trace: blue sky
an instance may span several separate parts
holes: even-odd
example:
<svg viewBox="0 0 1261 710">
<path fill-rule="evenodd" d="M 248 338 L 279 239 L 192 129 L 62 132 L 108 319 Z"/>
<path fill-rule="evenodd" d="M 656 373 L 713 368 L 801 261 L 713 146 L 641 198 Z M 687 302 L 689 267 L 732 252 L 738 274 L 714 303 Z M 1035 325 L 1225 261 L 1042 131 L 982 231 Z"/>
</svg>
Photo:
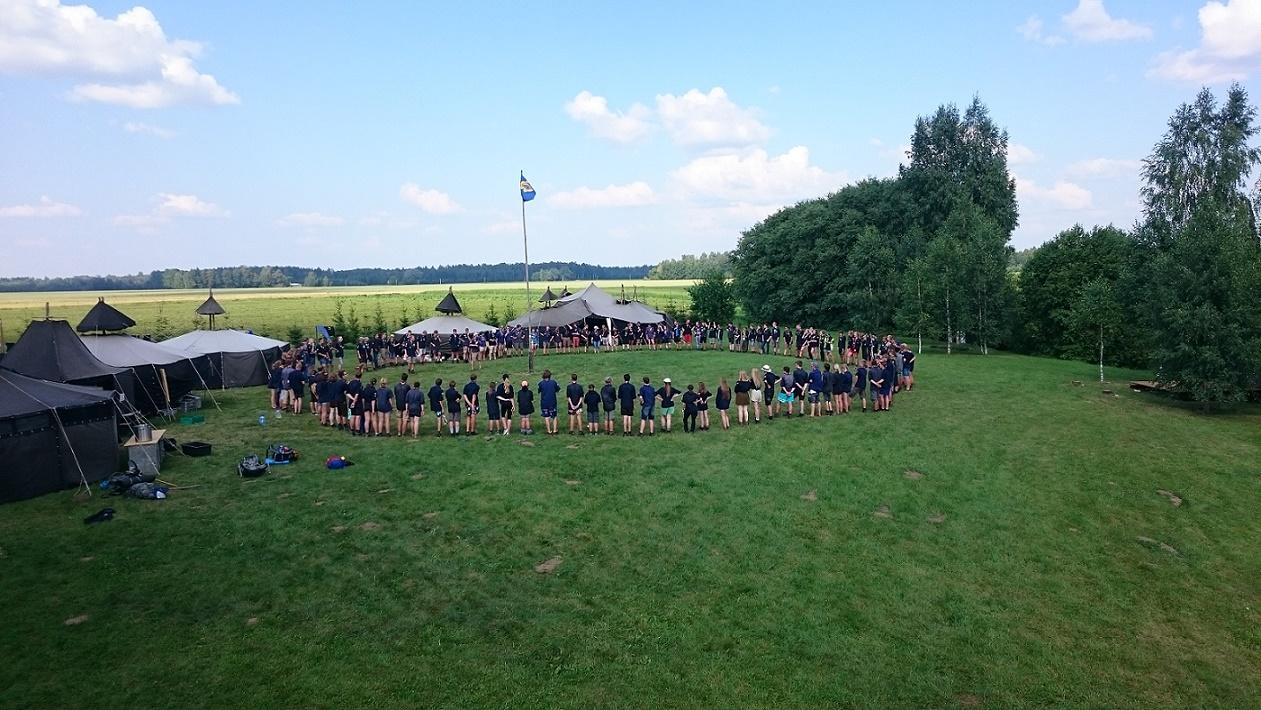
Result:
<svg viewBox="0 0 1261 710">
<path fill-rule="evenodd" d="M 1012 244 L 1034 246 L 1076 222 L 1130 224 L 1139 215 L 1138 169 L 1173 110 L 1205 84 L 1220 88 L 1235 79 L 1254 91 L 1261 68 L 1261 0 L 1162 3 L 1085 0 L 1032 3 L 463 3 L 100 2 L 72 7 L 49 0 L 0 0 L 0 276 L 124 273 L 158 268 L 278 263 L 337 268 L 520 260 L 521 250 L 517 171 L 523 168 L 540 195 L 528 208 L 532 258 L 628 264 L 733 247 L 741 231 L 781 206 L 828 193 L 857 178 L 894 175 L 916 116 L 979 94 L 1009 135 L 1022 216 Z"/>
</svg>

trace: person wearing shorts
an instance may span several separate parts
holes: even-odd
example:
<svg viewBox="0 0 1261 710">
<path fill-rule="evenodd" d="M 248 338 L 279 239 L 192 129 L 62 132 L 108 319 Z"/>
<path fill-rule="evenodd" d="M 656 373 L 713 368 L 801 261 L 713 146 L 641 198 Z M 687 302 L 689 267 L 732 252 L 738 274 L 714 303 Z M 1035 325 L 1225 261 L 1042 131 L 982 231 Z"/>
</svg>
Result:
<svg viewBox="0 0 1261 710">
<path fill-rule="evenodd" d="M 495 390 L 494 395 L 497 400 L 501 423 L 500 428 L 503 435 L 507 436 L 511 433 L 514 399 L 514 394 L 509 375 L 506 373 L 502 375 L 501 382 Z"/>
<path fill-rule="evenodd" d="M 793 376 L 788 366 L 784 366 L 782 374 L 779 378 L 780 391 L 777 396 L 775 409 L 777 414 L 782 406 L 787 409 L 787 416 L 791 418 L 796 389 Z"/>
<path fill-rule="evenodd" d="M 540 410 L 545 422 L 545 430 L 548 435 L 557 435 L 558 431 L 557 417 L 558 409 L 558 395 L 560 391 L 560 385 L 552 377 L 550 370 L 545 369 L 537 386 L 540 402 Z"/>
<path fill-rule="evenodd" d="M 593 383 L 587 385 L 587 390 L 583 397 L 586 413 L 586 422 L 587 424 L 586 433 L 591 434 L 599 434 L 600 411 L 602 400 L 599 392 L 597 392 Z"/>
<path fill-rule="evenodd" d="M 526 379 L 521 382 L 521 387 L 517 392 L 517 409 L 520 420 L 520 430 L 523 435 L 532 435 L 532 424 L 531 417 L 534 412 L 534 394 L 529 388 L 529 383 Z"/>
<path fill-rule="evenodd" d="M 741 425 L 747 425 L 749 422 L 749 407 L 751 400 L 752 383 L 746 370 L 739 373 L 739 378 L 734 388 L 734 394 L 737 411 L 737 423 Z"/>
<path fill-rule="evenodd" d="M 466 435 L 472 436 L 476 434 L 476 430 L 477 416 L 480 410 L 479 401 L 480 386 L 477 382 L 477 375 L 474 373 L 469 375 L 469 382 L 464 385 L 462 398 L 465 410 L 466 424 Z"/>
<path fill-rule="evenodd" d="M 491 435 L 501 431 L 501 421 L 500 402 L 498 398 L 498 385 L 495 385 L 486 391 L 485 395 L 488 420 L 488 428 Z"/>
<path fill-rule="evenodd" d="M 461 421 L 461 415 L 462 411 L 461 406 L 460 392 L 456 388 L 454 380 L 450 380 L 444 393 L 447 415 L 447 425 L 448 433 L 454 435 L 459 434 Z"/>
<path fill-rule="evenodd" d="M 614 432 L 614 412 L 617 407 L 617 392 L 613 384 L 612 377 L 606 377 L 602 388 L 600 392 L 601 402 L 604 415 L 604 433 L 611 436 Z"/>
<path fill-rule="evenodd" d="M 649 377 L 645 376 L 643 379 L 643 383 L 639 390 L 640 404 L 641 409 L 640 416 L 639 435 L 644 435 L 646 426 L 650 436 L 655 434 L 655 422 L 654 413 L 656 398 L 656 390 L 652 387 Z"/>
<path fill-rule="evenodd" d="M 568 433 L 572 435 L 582 432 L 582 410 L 584 394 L 582 386 L 578 383 L 578 376 L 575 372 L 571 377 L 571 382 L 566 388 L 567 409 L 569 417 Z"/>
<path fill-rule="evenodd" d="M 661 414 L 663 422 L 663 432 L 670 433 L 672 429 L 672 417 L 675 411 L 674 398 L 678 395 L 678 391 L 672 387 L 672 380 L 669 377 L 663 378 L 663 386 L 657 390 L 657 396 L 661 401 Z"/>
<path fill-rule="evenodd" d="M 418 387 L 413 387 L 408 389 L 405 396 L 405 400 L 407 413 L 407 422 L 410 422 L 411 433 L 413 438 L 418 438 L 420 422 L 423 416 L 424 392 Z"/>
<path fill-rule="evenodd" d="M 445 413 L 443 407 L 443 390 L 442 386 L 443 380 L 437 377 L 433 386 L 428 390 L 428 394 L 430 409 L 434 414 L 436 422 L 436 434 L 441 435 L 445 417 Z"/>
<path fill-rule="evenodd" d="M 630 374 L 624 374 L 623 382 L 618 389 L 618 398 L 620 406 L 620 412 L 622 419 L 622 424 L 623 436 L 630 436 L 632 419 L 634 415 L 634 406 L 636 395 L 635 387 L 630 381 Z"/>
</svg>

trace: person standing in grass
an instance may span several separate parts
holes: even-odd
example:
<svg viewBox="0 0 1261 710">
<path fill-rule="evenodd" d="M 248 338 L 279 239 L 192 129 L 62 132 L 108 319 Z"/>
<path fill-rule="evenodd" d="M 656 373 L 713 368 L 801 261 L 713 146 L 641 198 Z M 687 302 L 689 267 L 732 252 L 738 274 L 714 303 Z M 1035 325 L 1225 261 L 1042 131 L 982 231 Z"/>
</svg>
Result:
<svg viewBox="0 0 1261 710">
<path fill-rule="evenodd" d="M 820 400 L 821 406 L 826 414 L 830 416 L 835 413 L 834 402 L 834 391 L 836 383 L 836 378 L 831 365 L 826 361 L 822 363 L 821 372 L 821 379 L 822 389 L 820 393 Z"/>
<path fill-rule="evenodd" d="M 657 392 L 657 396 L 661 401 L 661 412 L 664 432 L 669 433 L 672 431 L 672 416 L 675 410 L 675 405 L 674 400 L 678 393 L 672 386 L 671 378 L 667 377 L 663 379 L 663 385 Z"/>
<path fill-rule="evenodd" d="M 411 388 L 407 381 L 408 377 L 407 373 L 402 373 L 398 382 L 394 387 L 394 405 L 398 411 L 398 436 L 405 436 L 407 427 L 408 419 L 407 396 Z"/>
<path fill-rule="evenodd" d="M 893 354 L 886 356 L 883 371 L 883 384 L 881 394 L 883 401 L 883 409 L 886 411 L 890 409 L 892 399 L 895 389 L 895 385 L 898 372 L 895 356 Z"/>
<path fill-rule="evenodd" d="M 443 405 L 443 390 L 442 385 L 443 381 L 441 378 L 437 378 L 429 390 L 428 395 L 430 407 L 435 416 L 436 424 L 436 434 L 440 436 L 442 432 L 445 417 Z"/>
<path fill-rule="evenodd" d="M 903 365 L 904 389 L 909 392 L 913 388 L 914 382 L 914 366 L 916 357 L 915 352 L 909 347 L 903 344 Z"/>
<path fill-rule="evenodd" d="M 487 415 L 488 417 L 488 432 L 493 435 L 502 431 L 501 424 L 501 419 L 500 404 L 497 393 L 498 385 L 492 385 L 485 393 Z"/>
<path fill-rule="evenodd" d="M 357 371 L 354 377 L 347 385 L 346 395 L 350 416 L 350 427 L 352 436 L 361 436 L 364 431 L 364 408 L 362 373 Z"/>
<path fill-rule="evenodd" d="M 773 420 L 775 412 L 778 408 L 777 388 L 778 380 L 778 376 L 767 363 L 762 366 L 763 399 L 767 410 L 767 417 L 768 423 Z"/>
<path fill-rule="evenodd" d="M 594 383 L 589 383 L 583 399 L 586 410 L 587 433 L 595 435 L 599 433 L 599 427 L 601 400 L 600 394 L 596 391 Z"/>
<path fill-rule="evenodd" d="M 461 405 L 461 395 L 457 390 L 453 379 L 448 381 L 448 387 L 444 394 L 448 416 L 448 432 L 453 435 L 458 435 L 460 431 Z"/>
<path fill-rule="evenodd" d="M 872 358 L 869 362 L 867 373 L 867 379 L 869 390 L 869 396 L 872 402 L 872 412 L 881 411 L 881 406 L 880 393 L 883 382 L 882 369 L 877 358 Z"/>
<path fill-rule="evenodd" d="M 801 360 L 797 360 L 793 371 L 794 399 L 798 404 L 798 416 L 804 416 L 808 397 L 809 383 L 809 374 L 805 371 Z M 793 410 L 790 405 L 789 410 L 790 416 Z"/>
<path fill-rule="evenodd" d="M 514 399 L 514 394 L 509 375 L 506 373 L 502 375 L 501 382 L 495 390 L 494 395 L 497 400 L 501 423 L 500 427 L 502 435 L 506 436 L 511 434 Z"/>
<path fill-rule="evenodd" d="M 788 366 L 784 366 L 782 373 L 779 378 L 780 391 L 776 399 L 775 414 L 779 414 L 783 406 L 787 411 L 786 417 L 792 417 L 793 405 L 797 389 L 795 385 L 793 375 Z"/>
<path fill-rule="evenodd" d="M 617 406 L 617 393 L 614 387 L 612 377 L 605 377 L 604 384 L 600 392 L 602 407 L 604 415 L 604 433 L 611 436 L 614 432 L 614 411 Z"/>
<path fill-rule="evenodd" d="M 650 436 L 655 434 L 655 421 L 654 412 L 657 394 L 655 389 L 651 385 L 649 377 L 645 376 L 639 391 L 641 410 L 640 416 L 639 435 L 644 435 L 646 425 Z"/>
<path fill-rule="evenodd" d="M 692 384 L 687 384 L 686 389 L 681 396 L 684 409 L 683 416 L 683 429 L 685 433 L 694 433 L 696 430 L 697 420 L 699 411 L 698 406 L 699 397 Z"/>
<path fill-rule="evenodd" d="M 291 395 L 292 405 L 292 414 L 297 415 L 302 413 L 302 404 L 304 397 L 304 384 L 307 380 L 306 373 L 306 367 L 304 363 L 299 362 L 289 375 L 289 387 Z"/>
<path fill-rule="evenodd" d="M 342 417 L 344 410 L 344 394 L 347 384 L 344 371 L 339 371 L 336 376 L 331 378 L 327 384 L 329 391 L 329 426 L 337 428 L 344 428 L 344 421 Z"/>
<path fill-rule="evenodd" d="M 730 424 L 728 411 L 731 403 L 732 391 L 724 376 L 720 379 L 720 383 L 715 395 L 715 404 L 720 416 L 721 425 L 723 430 L 730 430 Z"/>
<path fill-rule="evenodd" d="M 867 403 L 868 375 L 867 362 L 865 358 L 859 357 L 855 368 L 854 377 L 855 384 L 854 393 L 860 401 L 862 413 L 867 413 Z"/>
<path fill-rule="evenodd" d="M 423 412 L 424 394 L 418 385 L 415 387 L 409 387 L 405 395 L 405 401 L 407 413 L 407 417 L 406 422 L 410 422 L 411 434 L 414 439 L 418 437 L 420 421 L 423 417 Z"/>
<path fill-rule="evenodd" d="M 566 389 L 566 396 L 569 419 L 568 433 L 572 435 L 582 431 L 582 417 L 583 389 L 578 380 L 578 376 L 575 372 L 571 377 L 571 381 Z"/>
<path fill-rule="evenodd" d="M 739 374 L 738 380 L 734 388 L 735 396 L 735 402 L 737 410 L 737 422 L 741 425 L 747 425 L 749 422 L 749 417 L 750 393 L 752 389 L 752 383 L 747 372 L 742 370 Z"/>
<path fill-rule="evenodd" d="M 534 394 L 529 388 L 529 382 L 526 380 L 522 380 L 520 389 L 517 393 L 517 408 L 520 419 L 520 430 L 523 435 L 532 435 L 532 426 L 531 417 L 534 411 Z"/>
<path fill-rule="evenodd" d="M 473 437 L 476 433 L 477 416 L 480 410 L 479 401 L 480 386 L 477 382 L 477 375 L 474 373 L 469 375 L 469 382 L 465 384 L 462 392 L 466 418 L 466 434 Z"/>
<path fill-rule="evenodd" d="M 807 393 L 810 406 L 810 417 L 817 417 L 821 416 L 821 402 L 820 398 L 824 387 L 824 378 L 823 374 L 820 370 L 817 363 L 812 362 L 811 370 L 808 376 L 808 384 Z"/>
<path fill-rule="evenodd" d="M 388 436 L 391 432 L 392 392 L 389 386 L 388 378 L 382 376 L 376 391 L 376 414 L 377 436 Z"/>
<path fill-rule="evenodd" d="M 630 381 L 630 374 L 628 373 L 623 375 L 623 381 L 618 390 L 618 397 L 620 405 L 620 411 L 622 418 L 622 426 L 623 436 L 631 436 L 632 418 L 634 414 L 634 405 L 636 394 L 635 388 Z"/>
<path fill-rule="evenodd" d="M 539 395 L 541 414 L 545 421 L 545 430 L 548 435 L 558 435 L 557 415 L 560 386 L 552 377 L 550 370 L 545 369 L 542 374 L 542 378 L 537 387 Z"/>
<path fill-rule="evenodd" d="M 698 401 L 697 399 L 698 419 L 701 431 L 707 431 L 709 428 L 709 405 L 712 394 L 708 389 L 704 381 L 699 381 L 697 388 Z"/>
</svg>

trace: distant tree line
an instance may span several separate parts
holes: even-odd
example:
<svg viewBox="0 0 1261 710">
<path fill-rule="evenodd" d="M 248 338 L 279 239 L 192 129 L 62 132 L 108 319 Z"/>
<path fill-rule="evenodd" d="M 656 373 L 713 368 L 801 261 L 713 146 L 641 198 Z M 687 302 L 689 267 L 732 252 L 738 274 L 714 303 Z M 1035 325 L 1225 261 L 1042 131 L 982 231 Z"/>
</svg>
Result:
<svg viewBox="0 0 1261 710">
<path fill-rule="evenodd" d="M 894 178 L 865 180 L 774 214 L 744 233 L 732 258 L 736 296 L 750 320 L 813 324 L 943 340 L 948 351 L 964 344 L 986 353 L 991 345 L 1036 354 L 1099 361 L 1102 380 L 1103 363 L 1150 367 L 1161 384 L 1209 407 L 1242 399 L 1261 385 L 1261 238 L 1257 220 L 1261 182 L 1249 189 L 1247 180 L 1261 160 L 1261 151 L 1249 144 L 1258 129 L 1244 89 L 1235 85 L 1221 105 L 1207 88 L 1172 116 L 1168 129 L 1144 164 L 1144 218 L 1131 229 L 1072 226 L 1041 247 L 1015 254 L 1008 243 L 1018 218 L 1014 182 L 1007 168 L 1007 133 L 998 129 L 978 98 L 962 113 L 950 104 L 916 121 L 907 160 Z"/>
<path fill-rule="evenodd" d="M 665 280 L 674 279 L 703 279 L 717 273 L 726 276 L 731 276 L 732 272 L 730 260 L 732 252 L 714 252 L 697 255 L 684 254 L 680 259 L 666 259 L 654 266 L 648 274 L 648 278 Z"/>
<path fill-rule="evenodd" d="M 118 276 L 82 276 L 51 278 L 16 277 L 0 279 L 0 291 L 99 291 L 141 289 L 236 288 L 272 287 L 299 284 L 305 287 L 395 285 L 520 281 L 524 275 L 523 263 L 465 264 L 434 267 L 385 268 L 365 268 L 342 270 L 318 269 L 290 266 L 244 266 L 201 269 L 172 269 Z M 531 265 L 531 279 L 539 281 L 583 281 L 605 279 L 640 279 L 646 277 L 652 267 L 648 265 L 619 267 L 602 266 L 575 262 L 545 262 Z"/>
</svg>

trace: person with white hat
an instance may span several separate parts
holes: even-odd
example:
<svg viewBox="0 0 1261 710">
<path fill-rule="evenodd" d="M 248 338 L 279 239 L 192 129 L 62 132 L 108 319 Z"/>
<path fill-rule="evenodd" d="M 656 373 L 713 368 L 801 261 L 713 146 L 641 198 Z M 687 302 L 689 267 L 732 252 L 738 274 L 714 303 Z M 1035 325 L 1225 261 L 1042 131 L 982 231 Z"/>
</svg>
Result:
<svg viewBox="0 0 1261 710">
<path fill-rule="evenodd" d="M 678 391 L 672 387 L 672 379 L 666 376 L 663 380 L 663 386 L 657 390 L 656 396 L 661 400 L 661 410 L 663 429 L 666 433 L 671 432 L 672 422 L 672 416 L 675 410 L 674 398 L 678 395 Z"/>
</svg>

